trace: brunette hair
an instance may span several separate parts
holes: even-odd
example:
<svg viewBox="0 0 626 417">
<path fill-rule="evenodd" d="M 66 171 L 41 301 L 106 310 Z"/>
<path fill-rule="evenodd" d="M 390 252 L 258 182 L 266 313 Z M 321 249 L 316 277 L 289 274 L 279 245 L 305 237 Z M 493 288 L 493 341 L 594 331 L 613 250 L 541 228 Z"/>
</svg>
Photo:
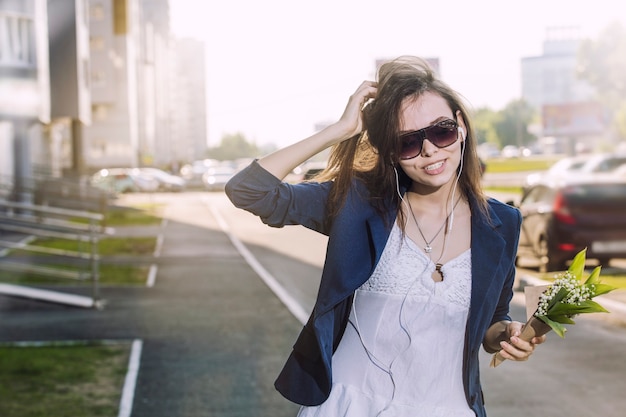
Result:
<svg viewBox="0 0 626 417">
<path fill-rule="evenodd" d="M 435 93 L 444 98 L 455 116 L 459 112 L 467 128 L 463 158 L 463 168 L 459 180 L 459 186 L 462 193 L 466 198 L 473 197 L 479 209 L 487 215 L 487 202 L 481 187 L 481 169 L 476 147 L 476 143 L 469 115 L 459 94 L 438 78 L 426 61 L 418 57 L 402 56 L 379 66 L 378 72 L 378 91 L 375 99 L 370 101 L 363 109 L 363 117 L 364 129 L 362 133 L 340 143 L 333 148 L 330 155 L 327 169 L 321 174 L 320 179 L 332 179 L 335 183 L 329 201 L 331 215 L 335 214 L 341 207 L 355 178 L 364 182 L 370 194 L 371 202 L 381 215 L 391 208 L 399 206 L 398 183 L 405 184 L 410 180 L 397 163 L 400 144 L 398 140 L 398 133 L 401 129 L 400 122 L 401 107 L 405 98 L 410 97 L 416 99 L 426 92 Z"/>
</svg>

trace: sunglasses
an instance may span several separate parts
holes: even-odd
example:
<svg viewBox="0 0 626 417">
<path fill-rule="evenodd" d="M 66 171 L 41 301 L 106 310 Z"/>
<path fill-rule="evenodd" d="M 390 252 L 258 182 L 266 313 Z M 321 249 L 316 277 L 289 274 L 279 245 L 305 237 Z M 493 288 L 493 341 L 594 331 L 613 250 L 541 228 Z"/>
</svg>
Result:
<svg viewBox="0 0 626 417">
<path fill-rule="evenodd" d="M 441 149 L 449 146 L 456 142 L 458 138 L 458 125 L 456 121 L 451 119 L 445 119 L 428 127 L 404 134 L 399 137 L 401 144 L 399 156 L 401 160 L 406 160 L 414 158 L 421 154 L 424 140 L 428 139 L 432 144 Z"/>
</svg>

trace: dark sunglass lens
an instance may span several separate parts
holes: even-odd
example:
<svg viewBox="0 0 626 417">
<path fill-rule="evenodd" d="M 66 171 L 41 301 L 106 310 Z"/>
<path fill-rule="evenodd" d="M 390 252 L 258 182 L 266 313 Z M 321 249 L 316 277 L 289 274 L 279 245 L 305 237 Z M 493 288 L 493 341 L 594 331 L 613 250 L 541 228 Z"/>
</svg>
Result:
<svg viewBox="0 0 626 417">
<path fill-rule="evenodd" d="M 420 154 L 423 141 L 419 133 L 412 133 L 402 137 L 400 156 L 401 159 L 410 159 Z"/>
<path fill-rule="evenodd" d="M 455 124 L 437 124 L 439 125 L 432 126 L 427 134 L 427 139 L 431 142 L 437 147 L 441 148 L 449 146 L 456 141 L 457 137 L 457 130 Z"/>
<path fill-rule="evenodd" d="M 457 139 L 457 123 L 452 119 L 442 121 L 436 124 L 402 136 L 400 137 L 401 142 L 400 159 L 411 159 L 419 155 L 422 150 L 424 140 L 428 139 L 431 143 L 440 148 L 444 148 L 453 144 Z"/>
</svg>

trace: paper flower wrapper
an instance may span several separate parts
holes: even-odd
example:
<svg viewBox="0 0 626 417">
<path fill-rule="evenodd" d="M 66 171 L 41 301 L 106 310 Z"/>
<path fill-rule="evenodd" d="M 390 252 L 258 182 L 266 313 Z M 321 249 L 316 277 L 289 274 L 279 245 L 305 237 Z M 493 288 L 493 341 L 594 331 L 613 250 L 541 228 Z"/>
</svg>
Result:
<svg viewBox="0 0 626 417">
<path fill-rule="evenodd" d="M 549 288 L 549 285 L 544 285 L 540 286 L 524 287 L 526 302 L 526 309 L 527 321 L 523 328 L 519 337 L 523 340 L 528 341 L 532 340 L 532 338 L 542 336 L 546 334 L 552 329 L 550 326 L 534 316 L 539 300 L 540 295 Z M 493 355 L 490 365 L 490 367 L 496 367 L 506 360 L 498 352 Z"/>
<path fill-rule="evenodd" d="M 576 255 L 567 271 L 556 277 L 555 281 L 548 285 L 525 287 L 526 307 L 527 322 L 523 327 L 519 337 L 523 340 L 528 341 L 537 336 L 542 336 L 553 330 L 562 338 L 567 329 L 562 324 L 575 324 L 572 318 L 581 313 L 609 312 L 599 304 L 592 300 L 595 296 L 607 293 L 616 288 L 601 283 L 599 279 L 601 267 L 596 267 L 585 281 L 582 280 L 586 258 L 586 248 Z M 498 352 L 492 356 L 490 367 L 496 367 L 506 359 Z"/>
</svg>

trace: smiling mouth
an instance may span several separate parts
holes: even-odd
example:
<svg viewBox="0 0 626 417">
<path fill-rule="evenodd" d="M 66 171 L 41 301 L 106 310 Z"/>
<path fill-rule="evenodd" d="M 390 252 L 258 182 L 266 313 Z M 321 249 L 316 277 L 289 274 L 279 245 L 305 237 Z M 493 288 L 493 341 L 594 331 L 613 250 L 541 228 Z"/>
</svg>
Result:
<svg viewBox="0 0 626 417">
<path fill-rule="evenodd" d="M 441 161 L 424 167 L 425 171 L 432 171 L 440 168 L 444 163 L 444 161 Z"/>
</svg>

